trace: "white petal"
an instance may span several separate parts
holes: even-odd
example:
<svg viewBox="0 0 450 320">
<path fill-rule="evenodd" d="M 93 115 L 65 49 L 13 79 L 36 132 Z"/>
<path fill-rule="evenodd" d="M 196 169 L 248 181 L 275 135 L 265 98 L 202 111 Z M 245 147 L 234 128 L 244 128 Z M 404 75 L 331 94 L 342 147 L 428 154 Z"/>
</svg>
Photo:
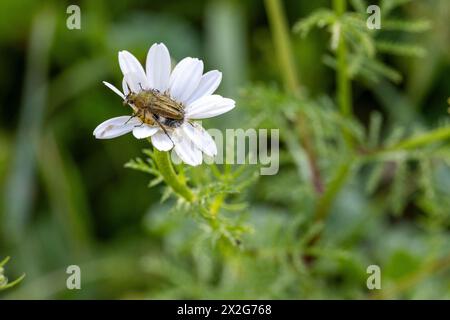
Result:
<svg viewBox="0 0 450 320">
<path fill-rule="evenodd" d="M 140 92 L 144 89 L 145 91 L 145 87 L 142 85 L 143 81 L 147 81 L 146 79 L 144 80 L 136 73 L 128 73 L 124 75 L 124 78 L 131 91 L 137 93 L 135 92 Z"/>
<path fill-rule="evenodd" d="M 117 137 L 125 134 L 132 131 L 134 127 L 140 123 L 138 119 L 134 118 L 130 119 L 130 116 L 119 116 L 105 121 L 95 128 L 93 135 L 98 139 L 108 139 Z"/>
<path fill-rule="evenodd" d="M 172 136 L 175 140 L 175 145 L 174 149 L 177 154 L 183 162 L 192 166 L 196 166 L 202 164 L 202 154 L 201 150 L 197 148 L 195 144 L 187 137 L 182 129 L 177 128 Z"/>
<path fill-rule="evenodd" d="M 169 51 L 163 43 L 152 45 L 148 52 L 146 62 L 146 69 L 147 77 L 149 84 L 150 88 L 156 89 L 162 92 L 166 91 L 169 86 L 170 75 L 171 69 L 171 61 Z"/>
<path fill-rule="evenodd" d="M 109 88 L 113 91 L 123 99 L 125 99 L 125 97 L 123 93 L 113 85 L 105 81 L 103 81 L 103 84 Z"/>
<path fill-rule="evenodd" d="M 160 130 L 151 137 L 151 140 L 154 147 L 161 151 L 167 151 L 173 148 L 173 144 L 171 140 L 164 131 Z"/>
<path fill-rule="evenodd" d="M 138 139 L 148 138 L 149 137 L 156 133 L 159 129 L 159 127 L 154 126 L 150 126 L 146 124 L 142 125 L 141 125 L 134 127 L 133 132 L 134 137 L 135 137 Z"/>
<path fill-rule="evenodd" d="M 219 95 L 211 95 L 209 96 L 205 96 L 195 101 L 186 107 L 185 114 L 188 119 L 201 119 L 213 117 L 224 113 L 229 111 L 235 107 L 235 101 L 231 99 L 223 97 Z"/>
<path fill-rule="evenodd" d="M 148 89 L 148 81 L 144 70 L 142 66 L 135 56 L 127 51 L 120 51 L 119 54 L 119 63 L 121 70 L 130 86 L 132 90 L 136 92 L 140 91 L 140 86 L 144 89 Z M 134 83 L 129 83 L 129 75 L 132 75 Z M 134 87 L 133 89 L 132 84 Z"/>
<path fill-rule="evenodd" d="M 203 70 L 203 62 L 198 59 L 187 57 L 179 62 L 174 69 L 170 77 L 170 86 L 169 90 L 172 98 L 182 103 L 186 101 L 192 94 L 196 88 L 197 88 L 201 78 Z"/>
<path fill-rule="evenodd" d="M 128 95 L 130 91 L 129 92 L 129 88 L 126 81 L 125 76 L 122 81 L 122 86 L 124 95 L 126 96 Z"/>
<path fill-rule="evenodd" d="M 186 102 L 187 106 L 191 103 L 204 96 L 210 95 L 214 93 L 220 84 L 222 77 L 222 73 L 216 70 L 213 70 L 206 73 L 202 76 L 198 86 L 193 93 Z"/>
<path fill-rule="evenodd" d="M 182 128 L 187 137 L 202 151 L 209 156 L 214 157 L 217 153 L 217 148 L 215 142 L 209 134 L 200 124 L 196 123 L 186 123 L 182 125 Z"/>
</svg>

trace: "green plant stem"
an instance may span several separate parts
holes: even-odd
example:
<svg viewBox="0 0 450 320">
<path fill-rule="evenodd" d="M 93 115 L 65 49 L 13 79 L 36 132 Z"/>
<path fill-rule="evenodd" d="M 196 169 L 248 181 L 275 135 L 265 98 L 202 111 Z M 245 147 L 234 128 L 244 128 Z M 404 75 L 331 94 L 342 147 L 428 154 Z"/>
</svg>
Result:
<svg viewBox="0 0 450 320">
<path fill-rule="evenodd" d="M 325 191 L 318 200 L 315 208 L 314 215 L 314 222 L 316 226 L 322 224 L 327 217 L 330 211 L 330 209 L 335 199 L 348 177 L 350 172 L 353 165 L 353 156 L 348 161 L 344 161 L 336 171 Z M 307 243 L 307 247 L 310 248 L 314 246 L 320 238 L 322 234 L 321 230 Z M 308 253 L 303 256 L 304 263 L 310 264 L 314 262 L 316 258 L 313 254 Z"/>
<path fill-rule="evenodd" d="M 166 184 L 172 188 L 174 192 L 175 192 L 184 198 L 187 202 L 194 202 L 195 198 L 195 195 L 191 189 L 187 185 L 185 181 L 178 176 L 174 169 L 171 161 L 169 152 L 164 152 L 154 148 L 153 149 L 154 160 Z"/>
<path fill-rule="evenodd" d="M 7 278 L 3 275 L 4 270 L 3 268 L 10 259 L 10 258 L 8 255 L 5 259 L 0 262 L 0 291 L 5 290 L 14 286 L 22 281 L 25 276 L 25 274 L 23 274 L 18 278 L 15 280 L 11 282 L 8 282 Z"/>
<path fill-rule="evenodd" d="M 286 91 L 293 93 L 297 93 L 299 89 L 298 75 L 296 69 L 292 52 L 291 43 L 289 37 L 290 33 L 282 5 L 279 0 L 265 0 L 265 5 L 269 21 L 273 35 L 272 36 L 275 46 L 278 62 L 281 69 L 281 73 Z"/>
<path fill-rule="evenodd" d="M 390 299 L 394 298 L 403 292 L 413 287 L 428 277 L 442 271 L 447 270 L 450 266 L 450 256 L 446 256 L 440 259 L 431 261 L 426 263 L 420 268 L 416 271 L 409 274 L 403 277 L 396 283 L 392 286 L 387 288 L 383 288 L 382 292 L 373 294 L 370 298 L 381 299 Z"/>
<path fill-rule="evenodd" d="M 289 36 L 290 32 L 283 8 L 280 0 L 265 0 L 265 5 L 272 33 L 278 63 L 286 92 L 295 95 L 299 94 L 300 87 L 298 79 L 298 75 L 293 56 L 291 42 Z M 298 119 L 299 124 L 298 128 L 300 136 L 300 143 L 307 156 L 309 166 L 308 167 L 309 171 L 308 176 L 311 180 L 312 185 L 317 194 L 321 194 L 323 190 L 323 184 L 321 180 L 320 173 L 316 163 L 316 156 L 310 142 L 312 139 L 309 133 L 308 121 L 301 112 L 299 112 Z"/>
<path fill-rule="evenodd" d="M 210 208 L 210 212 L 212 217 L 216 217 L 225 199 L 225 195 L 224 194 L 220 194 L 216 196 L 213 201 Z"/>
<path fill-rule="evenodd" d="M 326 191 L 320 199 L 316 207 L 315 216 L 315 220 L 321 221 L 325 219 L 328 213 L 333 200 L 343 185 L 350 171 L 353 161 L 346 161 L 337 170 L 335 175 L 329 184 Z M 423 146 L 436 142 L 450 139 L 450 127 L 442 127 L 421 135 L 407 139 L 387 148 L 378 151 L 375 153 L 381 153 L 398 151 L 417 148 Z"/>
<path fill-rule="evenodd" d="M 347 62 L 347 47 L 341 29 L 339 37 L 339 41 L 337 49 L 337 71 L 336 75 L 337 89 L 337 99 L 341 114 L 345 117 L 348 118 L 352 117 L 351 81 L 348 75 Z M 319 198 L 315 212 L 315 220 L 320 221 L 324 220 L 328 214 L 334 199 L 346 180 L 351 167 L 352 162 L 348 161 L 343 163 L 337 170 L 334 176 L 327 187 L 323 195 Z M 346 11 L 346 0 L 333 0 L 333 8 L 337 16 L 342 16 Z M 344 131 L 344 136 L 348 146 L 352 146 L 350 134 L 346 131 Z"/>
<path fill-rule="evenodd" d="M 406 150 L 414 149 L 434 143 L 450 139 L 450 127 L 443 127 L 412 137 L 408 138 L 393 145 L 383 148 L 373 150 L 363 151 L 359 156 L 360 160 L 366 161 L 370 160 L 375 157 L 388 153 L 405 151 Z"/>
<path fill-rule="evenodd" d="M 20 243 L 26 231 L 27 223 L 32 215 L 33 207 L 33 198 L 36 175 L 36 154 L 38 146 L 38 138 L 41 134 L 46 113 L 48 86 L 48 77 L 51 53 L 56 27 L 56 21 L 57 13 L 50 9 L 44 8 L 34 16 L 31 28 L 29 43 L 27 51 L 26 64 L 22 102 L 20 112 L 16 138 L 12 145 L 14 147 L 7 178 L 5 182 L 4 200 L 2 204 L 4 211 L 4 223 L 0 227 L 5 232 L 7 241 L 13 243 Z M 17 259 L 21 260 L 21 254 L 16 255 Z M 20 246 L 21 250 L 25 250 L 24 246 Z"/>
<path fill-rule="evenodd" d="M 339 40 L 336 55 L 337 53 L 337 71 L 336 75 L 337 91 L 337 100 L 340 111 L 342 115 L 346 118 L 352 117 L 352 112 L 351 81 L 348 74 L 347 61 L 347 44 L 346 44 L 342 29 L 341 28 L 339 36 Z M 346 0 L 333 0 L 333 8 L 337 16 L 340 17 L 345 13 L 347 7 L 346 4 Z M 351 140 L 350 136 L 348 132 L 344 132 L 347 142 L 351 145 Z"/>
<path fill-rule="evenodd" d="M 316 206 L 314 217 L 316 221 L 321 221 L 325 220 L 330 211 L 330 208 L 333 203 L 333 201 L 344 184 L 350 172 L 351 166 L 352 168 L 353 161 L 344 161 L 341 165 L 337 170 L 334 176 L 327 187 L 325 193 L 320 197 Z"/>
<path fill-rule="evenodd" d="M 435 142 L 448 139 L 450 138 L 450 127 L 442 127 L 444 128 L 439 128 L 418 136 L 409 138 L 394 145 L 385 149 L 384 151 L 394 151 L 399 150 L 412 149 L 426 145 Z"/>
</svg>

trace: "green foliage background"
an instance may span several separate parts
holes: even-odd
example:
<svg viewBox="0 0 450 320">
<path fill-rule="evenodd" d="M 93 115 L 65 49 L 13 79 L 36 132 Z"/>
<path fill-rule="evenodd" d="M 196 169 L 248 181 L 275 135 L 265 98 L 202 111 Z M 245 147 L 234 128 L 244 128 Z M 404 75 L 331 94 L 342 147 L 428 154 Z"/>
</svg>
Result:
<svg viewBox="0 0 450 320">
<path fill-rule="evenodd" d="M 0 1 L 0 261 L 11 255 L 11 259 L 0 272 L 12 280 L 27 275 L 19 284 L 0 292 L 1 298 L 77 299 L 234 298 L 315 299 L 348 298 L 353 299 L 450 298 L 450 129 L 447 100 L 450 95 L 450 4 L 447 0 L 313 1 L 227 1 L 80 1 L 82 30 L 66 29 L 66 8 L 72 2 L 56 1 Z M 188 55 L 204 59 L 206 70 L 218 68 L 225 74 L 219 93 L 236 99 L 237 107 L 229 114 L 203 122 L 206 128 L 280 128 L 280 170 L 276 176 L 259 176 L 257 165 L 179 167 L 175 168 L 199 196 L 195 203 L 186 203 L 165 184 L 154 165 L 148 144 L 129 135 L 112 140 L 94 140 L 92 130 L 103 120 L 124 113 L 118 98 L 100 83 L 104 80 L 117 84 L 122 80 L 116 53 L 126 48 L 143 61 L 151 43 L 164 41 L 176 61 Z M 365 26 L 367 4 L 379 4 L 382 9 L 382 30 L 370 32 Z M 66 267 L 75 264 L 82 269 L 82 290 L 66 289 Z M 367 266 L 380 265 L 383 289 L 372 291 L 366 288 Z"/>
</svg>

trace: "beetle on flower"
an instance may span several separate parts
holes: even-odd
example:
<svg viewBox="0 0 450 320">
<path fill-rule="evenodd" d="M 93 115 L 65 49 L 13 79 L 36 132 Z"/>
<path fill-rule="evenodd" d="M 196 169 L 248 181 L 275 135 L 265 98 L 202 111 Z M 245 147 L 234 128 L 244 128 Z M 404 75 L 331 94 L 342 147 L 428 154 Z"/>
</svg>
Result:
<svg viewBox="0 0 450 320">
<path fill-rule="evenodd" d="M 123 92 L 108 82 L 102 82 L 122 98 L 133 110 L 132 116 L 120 116 L 104 121 L 92 132 L 97 139 L 110 139 L 132 132 L 137 139 L 150 138 L 154 147 L 161 151 L 168 151 L 173 148 L 182 161 L 193 166 L 201 164 L 203 159 L 202 152 L 209 156 L 216 156 L 217 148 L 213 139 L 198 122 L 192 121 L 213 117 L 228 112 L 236 106 L 234 100 L 213 94 L 220 84 L 222 76 L 221 72 L 213 70 L 203 74 L 203 62 L 198 59 L 189 57 L 182 59 L 171 71 L 171 60 L 168 50 L 163 43 L 152 45 L 148 52 L 145 70 L 136 58 L 127 51 L 119 51 L 119 65 L 124 76 L 122 83 Z"/>
</svg>

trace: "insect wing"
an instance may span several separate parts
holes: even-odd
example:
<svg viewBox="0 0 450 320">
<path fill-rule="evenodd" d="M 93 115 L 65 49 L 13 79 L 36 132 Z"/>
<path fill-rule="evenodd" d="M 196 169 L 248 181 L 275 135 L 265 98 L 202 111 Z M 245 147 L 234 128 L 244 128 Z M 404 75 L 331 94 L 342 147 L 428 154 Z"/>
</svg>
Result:
<svg viewBox="0 0 450 320">
<path fill-rule="evenodd" d="M 156 114 L 167 118 L 179 120 L 183 119 L 184 115 L 182 106 L 169 98 L 164 96 L 160 96 L 151 106 L 151 111 Z"/>
</svg>

